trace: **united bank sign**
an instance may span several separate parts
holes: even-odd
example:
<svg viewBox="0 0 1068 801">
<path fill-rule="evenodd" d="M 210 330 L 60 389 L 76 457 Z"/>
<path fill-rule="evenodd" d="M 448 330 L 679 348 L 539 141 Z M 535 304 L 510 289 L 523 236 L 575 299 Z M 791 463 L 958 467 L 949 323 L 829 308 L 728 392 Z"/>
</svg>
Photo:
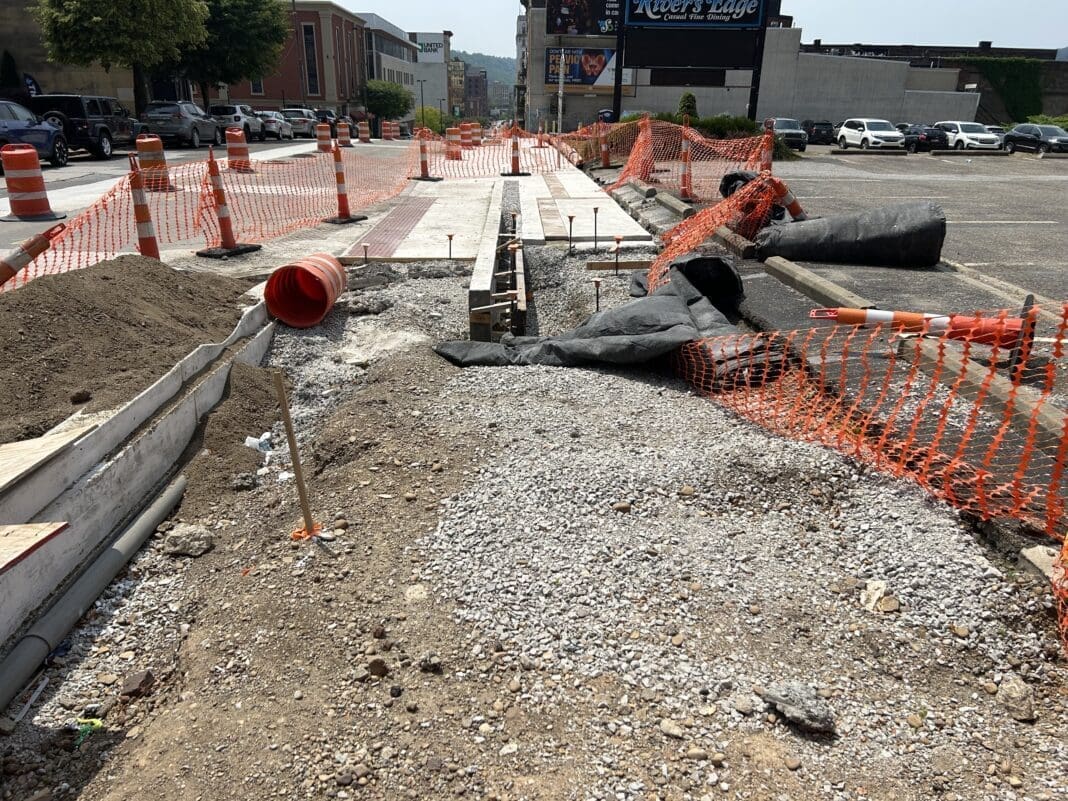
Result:
<svg viewBox="0 0 1068 801">
<path fill-rule="evenodd" d="M 764 0 L 627 0 L 627 26 L 647 27 L 753 28 L 762 27 L 764 19 Z"/>
</svg>

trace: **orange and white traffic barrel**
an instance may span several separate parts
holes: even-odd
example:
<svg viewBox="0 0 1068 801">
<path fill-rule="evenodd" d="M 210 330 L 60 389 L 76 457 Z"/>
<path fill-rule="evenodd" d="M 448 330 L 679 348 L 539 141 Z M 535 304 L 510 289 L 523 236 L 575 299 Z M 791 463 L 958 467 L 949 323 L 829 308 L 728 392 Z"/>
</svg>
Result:
<svg viewBox="0 0 1068 801">
<path fill-rule="evenodd" d="M 782 180 L 772 176 L 767 177 L 776 196 L 776 203 L 784 207 L 790 214 L 792 219 L 796 221 L 803 221 L 808 219 L 801 206 L 792 192 Z"/>
<path fill-rule="evenodd" d="M 599 137 L 601 161 L 601 167 L 606 169 L 611 166 L 610 153 L 608 141 L 607 130 L 603 129 L 599 133 Z"/>
<path fill-rule="evenodd" d="M 518 131 L 513 132 L 511 151 L 511 170 L 512 174 L 519 174 L 520 170 L 520 145 Z"/>
<path fill-rule="evenodd" d="M 420 173 L 418 177 L 414 177 L 413 180 L 428 181 L 438 181 L 443 180 L 439 177 L 433 177 L 430 175 L 429 162 L 429 145 L 426 139 L 419 139 Z"/>
<path fill-rule="evenodd" d="M 453 127 L 446 129 L 446 160 L 462 160 L 461 139 L 461 129 Z"/>
<path fill-rule="evenodd" d="M 345 122 L 339 122 L 337 125 L 337 144 L 341 147 L 352 147 L 351 136 L 351 127 L 349 123 Z"/>
<path fill-rule="evenodd" d="M 773 129 L 767 129 L 764 134 L 761 144 L 760 172 L 771 172 L 773 167 L 773 160 L 775 136 Z"/>
<path fill-rule="evenodd" d="M 129 154 L 130 172 L 129 178 L 131 195 L 133 203 L 138 242 L 138 251 L 145 257 L 160 259 L 160 253 L 154 224 L 144 188 L 143 176 L 135 156 Z"/>
<path fill-rule="evenodd" d="M 60 223 L 42 233 L 36 234 L 24 241 L 6 256 L 0 257 L 0 285 L 4 284 L 27 266 L 37 257 L 49 249 L 51 242 L 65 230 L 65 224 Z"/>
<path fill-rule="evenodd" d="M 461 123 L 460 130 L 461 148 L 465 150 L 472 148 L 472 127 L 471 123 Z"/>
<path fill-rule="evenodd" d="M 351 218 L 347 192 L 346 181 L 343 161 L 340 148 L 336 146 L 333 149 L 338 207 L 338 219 L 343 220 L 347 220 Z"/>
<path fill-rule="evenodd" d="M 51 209 L 37 152 L 33 146 L 24 144 L 8 144 L 0 148 L 0 157 L 4 170 L 10 208 L 10 215 L 3 219 L 10 221 L 43 221 L 61 219 L 64 215 L 55 213 Z"/>
<path fill-rule="evenodd" d="M 228 169 L 236 172 L 249 173 L 254 172 L 251 164 L 250 155 L 243 128 L 232 126 L 225 129 Z"/>
<path fill-rule="evenodd" d="M 329 123 L 318 123 L 316 127 L 317 151 L 321 153 L 330 153 L 332 149 L 331 140 L 331 131 Z"/>
<path fill-rule="evenodd" d="M 158 136 L 150 134 L 140 134 L 136 140 L 136 149 L 143 176 L 145 188 L 150 191 L 171 191 L 175 188 L 171 184 L 162 141 Z"/>
<path fill-rule="evenodd" d="M 480 147 L 483 142 L 483 130 L 481 124 L 477 122 L 473 123 L 471 128 L 472 146 L 475 147 Z"/>
<path fill-rule="evenodd" d="M 393 123 L 390 121 L 383 120 L 381 123 L 381 138 L 385 141 L 394 141 Z"/>
<path fill-rule="evenodd" d="M 981 344 L 1011 347 L 1018 341 L 1024 324 L 1024 319 L 1011 317 L 981 317 L 974 315 L 945 315 L 873 309 L 831 308 L 811 310 L 809 318 L 832 320 L 841 325 L 872 326 L 885 325 L 901 331 L 937 334 L 960 340 L 970 340 Z"/>
<path fill-rule="evenodd" d="M 368 122 L 364 121 L 359 121 L 357 125 L 359 142 L 364 143 L 371 143 L 370 126 Z"/>
</svg>

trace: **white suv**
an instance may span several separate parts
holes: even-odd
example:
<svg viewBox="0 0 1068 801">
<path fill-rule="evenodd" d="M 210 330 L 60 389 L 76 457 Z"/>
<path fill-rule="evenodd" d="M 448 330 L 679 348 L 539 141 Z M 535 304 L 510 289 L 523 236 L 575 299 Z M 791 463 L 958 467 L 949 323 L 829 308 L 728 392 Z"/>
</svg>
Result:
<svg viewBox="0 0 1068 801">
<path fill-rule="evenodd" d="M 850 146 L 858 146 L 863 149 L 874 148 L 902 148 L 904 144 L 904 136 L 888 120 L 865 118 L 850 118 L 843 123 L 838 134 L 838 142 L 841 149 L 846 149 Z"/>
<path fill-rule="evenodd" d="M 1001 141 L 997 135 L 987 130 L 986 126 L 975 122 L 959 121 L 940 121 L 933 126 L 947 132 L 949 148 L 961 150 L 966 149 L 988 149 L 995 150 L 1001 148 Z"/>
</svg>

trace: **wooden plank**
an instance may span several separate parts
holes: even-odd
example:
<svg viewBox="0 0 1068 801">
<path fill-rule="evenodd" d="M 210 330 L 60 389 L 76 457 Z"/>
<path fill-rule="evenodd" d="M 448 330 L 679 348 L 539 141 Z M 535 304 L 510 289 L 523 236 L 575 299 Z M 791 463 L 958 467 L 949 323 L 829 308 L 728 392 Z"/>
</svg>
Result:
<svg viewBox="0 0 1068 801">
<path fill-rule="evenodd" d="M 86 423 L 61 432 L 49 433 L 37 438 L 0 445 L 0 493 L 53 458 L 89 432 L 97 427 L 97 423 Z"/>
<path fill-rule="evenodd" d="M 0 525 L 0 575 L 19 562 L 56 535 L 68 528 L 68 522 L 47 522 L 17 525 Z"/>
<path fill-rule="evenodd" d="M 647 270 L 651 267 L 653 262 L 650 260 L 623 260 L 621 259 L 618 264 L 619 271 Z M 614 260 L 606 261 L 592 260 L 587 262 L 586 269 L 592 271 L 614 271 L 617 265 Z"/>
</svg>

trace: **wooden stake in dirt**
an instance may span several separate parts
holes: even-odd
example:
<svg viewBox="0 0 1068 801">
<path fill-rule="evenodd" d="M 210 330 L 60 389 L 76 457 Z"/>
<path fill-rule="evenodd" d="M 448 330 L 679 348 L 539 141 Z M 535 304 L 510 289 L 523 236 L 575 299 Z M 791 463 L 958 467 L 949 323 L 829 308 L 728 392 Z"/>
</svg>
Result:
<svg viewBox="0 0 1068 801">
<path fill-rule="evenodd" d="M 313 520 L 308 499 L 295 433 L 289 409 L 282 371 L 274 371 L 273 378 L 277 397 L 280 405 L 292 461 L 295 480 L 298 489 L 299 499 L 304 520 L 305 528 L 292 534 L 292 539 L 306 539 L 315 535 L 320 528 Z"/>
</svg>

